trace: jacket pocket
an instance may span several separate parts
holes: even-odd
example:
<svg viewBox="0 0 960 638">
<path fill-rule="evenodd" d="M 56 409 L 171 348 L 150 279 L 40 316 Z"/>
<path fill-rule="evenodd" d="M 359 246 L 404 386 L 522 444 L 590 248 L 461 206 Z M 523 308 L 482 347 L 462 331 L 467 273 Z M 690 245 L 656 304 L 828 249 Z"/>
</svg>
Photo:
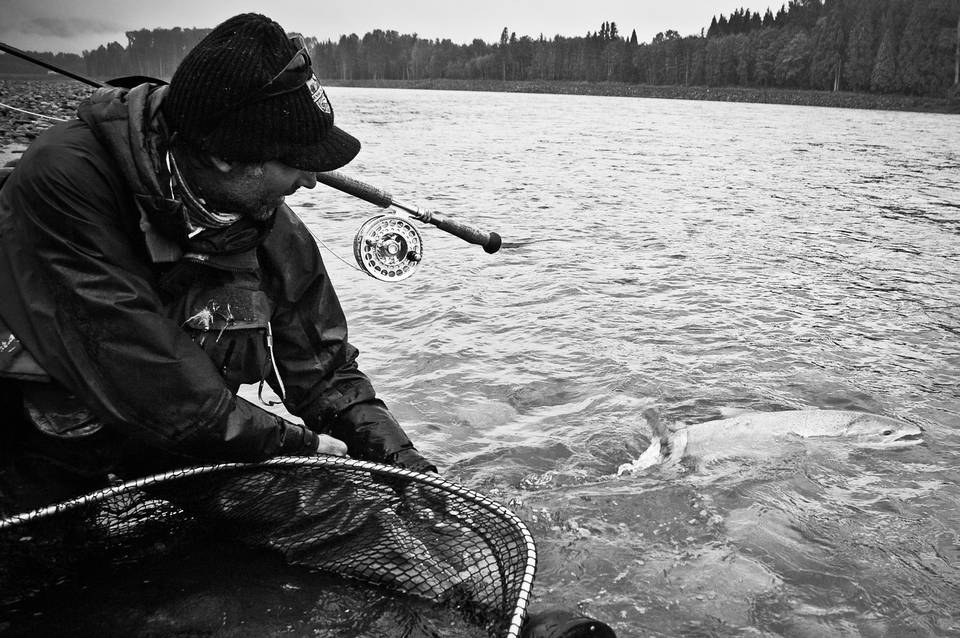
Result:
<svg viewBox="0 0 960 638">
<path fill-rule="evenodd" d="M 266 294 L 258 290 L 223 287 L 219 289 L 192 290 L 187 293 L 179 307 L 181 325 L 193 341 L 206 353 L 229 387 L 235 391 L 240 385 L 257 383 L 270 377 L 273 366 L 269 340 L 270 320 L 272 304 Z"/>
<path fill-rule="evenodd" d="M 43 434 L 63 439 L 78 439 L 90 436 L 103 428 L 103 424 L 86 406 L 80 399 L 55 382 L 42 383 L 24 382 L 19 385 L 25 411 L 30 422 Z"/>
</svg>

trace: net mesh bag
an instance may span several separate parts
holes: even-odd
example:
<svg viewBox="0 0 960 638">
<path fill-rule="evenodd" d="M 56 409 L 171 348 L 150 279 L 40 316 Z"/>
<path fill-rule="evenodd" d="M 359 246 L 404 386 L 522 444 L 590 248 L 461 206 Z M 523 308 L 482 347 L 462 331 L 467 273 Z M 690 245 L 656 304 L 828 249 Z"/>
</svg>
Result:
<svg viewBox="0 0 960 638">
<path fill-rule="evenodd" d="M 0 520 L 0 619 L 11 614 L 51 585 L 75 578 L 89 565 L 135 563 L 160 551 L 175 554 L 180 543 L 202 537 L 279 554 L 284 562 L 441 606 L 491 637 L 518 637 L 530 595 L 536 563 L 535 545 L 528 529 L 512 511 L 482 495 L 434 475 L 339 457 L 283 457 L 258 464 L 226 464 L 189 468 L 124 483 L 56 505 Z"/>
</svg>

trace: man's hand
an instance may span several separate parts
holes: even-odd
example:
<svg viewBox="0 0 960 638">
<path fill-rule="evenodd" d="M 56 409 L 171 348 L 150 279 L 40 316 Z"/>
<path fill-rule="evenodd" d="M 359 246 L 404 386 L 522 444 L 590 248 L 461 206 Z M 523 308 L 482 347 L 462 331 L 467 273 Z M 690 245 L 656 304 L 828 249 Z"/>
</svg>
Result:
<svg viewBox="0 0 960 638">
<path fill-rule="evenodd" d="M 338 439 L 325 434 L 318 434 L 318 444 L 316 452 L 319 454 L 326 454 L 338 456 L 346 456 L 347 452 L 347 444 Z"/>
</svg>

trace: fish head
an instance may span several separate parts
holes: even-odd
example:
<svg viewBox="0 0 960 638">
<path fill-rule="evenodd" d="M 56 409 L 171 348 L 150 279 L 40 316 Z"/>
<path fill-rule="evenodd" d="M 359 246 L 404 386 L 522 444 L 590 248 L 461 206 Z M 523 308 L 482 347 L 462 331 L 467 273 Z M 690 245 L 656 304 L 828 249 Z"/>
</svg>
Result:
<svg viewBox="0 0 960 638">
<path fill-rule="evenodd" d="M 923 431 L 919 426 L 887 417 L 877 415 L 865 414 L 850 422 L 843 435 L 852 441 L 857 447 L 874 448 L 898 448 L 914 446 L 923 442 Z"/>
</svg>

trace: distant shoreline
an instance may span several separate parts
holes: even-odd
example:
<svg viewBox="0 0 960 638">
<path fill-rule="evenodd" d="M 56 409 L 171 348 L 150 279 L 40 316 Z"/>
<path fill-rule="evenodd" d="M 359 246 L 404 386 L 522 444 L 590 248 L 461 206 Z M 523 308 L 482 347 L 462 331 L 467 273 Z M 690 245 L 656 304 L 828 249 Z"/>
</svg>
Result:
<svg viewBox="0 0 960 638">
<path fill-rule="evenodd" d="M 330 87 L 360 87 L 406 89 L 538 93 L 741 102 L 951 114 L 960 114 L 960 100 L 953 99 L 860 93 L 726 87 L 652 86 L 612 82 L 534 81 L 463 80 L 373 80 L 351 81 L 324 79 L 323 83 Z M 0 102 L 45 115 L 63 118 L 75 117 L 76 105 L 91 92 L 92 88 L 77 81 L 54 75 L 38 76 L 0 76 Z M 0 147 L 15 144 L 27 144 L 51 123 L 0 107 Z"/>
<path fill-rule="evenodd" d="M 322 80 L 326 86 L 407 89 L 537 93 L 717 101 L 796 105 L 953 114 L 960 114 L 960 100 L 953 99 L 863 93 L 763 88 L 679 86 L 656 86 L 609 82 L 537 81 L 463 80 L 343 80 L 328 79 Z"/>
</svg>

